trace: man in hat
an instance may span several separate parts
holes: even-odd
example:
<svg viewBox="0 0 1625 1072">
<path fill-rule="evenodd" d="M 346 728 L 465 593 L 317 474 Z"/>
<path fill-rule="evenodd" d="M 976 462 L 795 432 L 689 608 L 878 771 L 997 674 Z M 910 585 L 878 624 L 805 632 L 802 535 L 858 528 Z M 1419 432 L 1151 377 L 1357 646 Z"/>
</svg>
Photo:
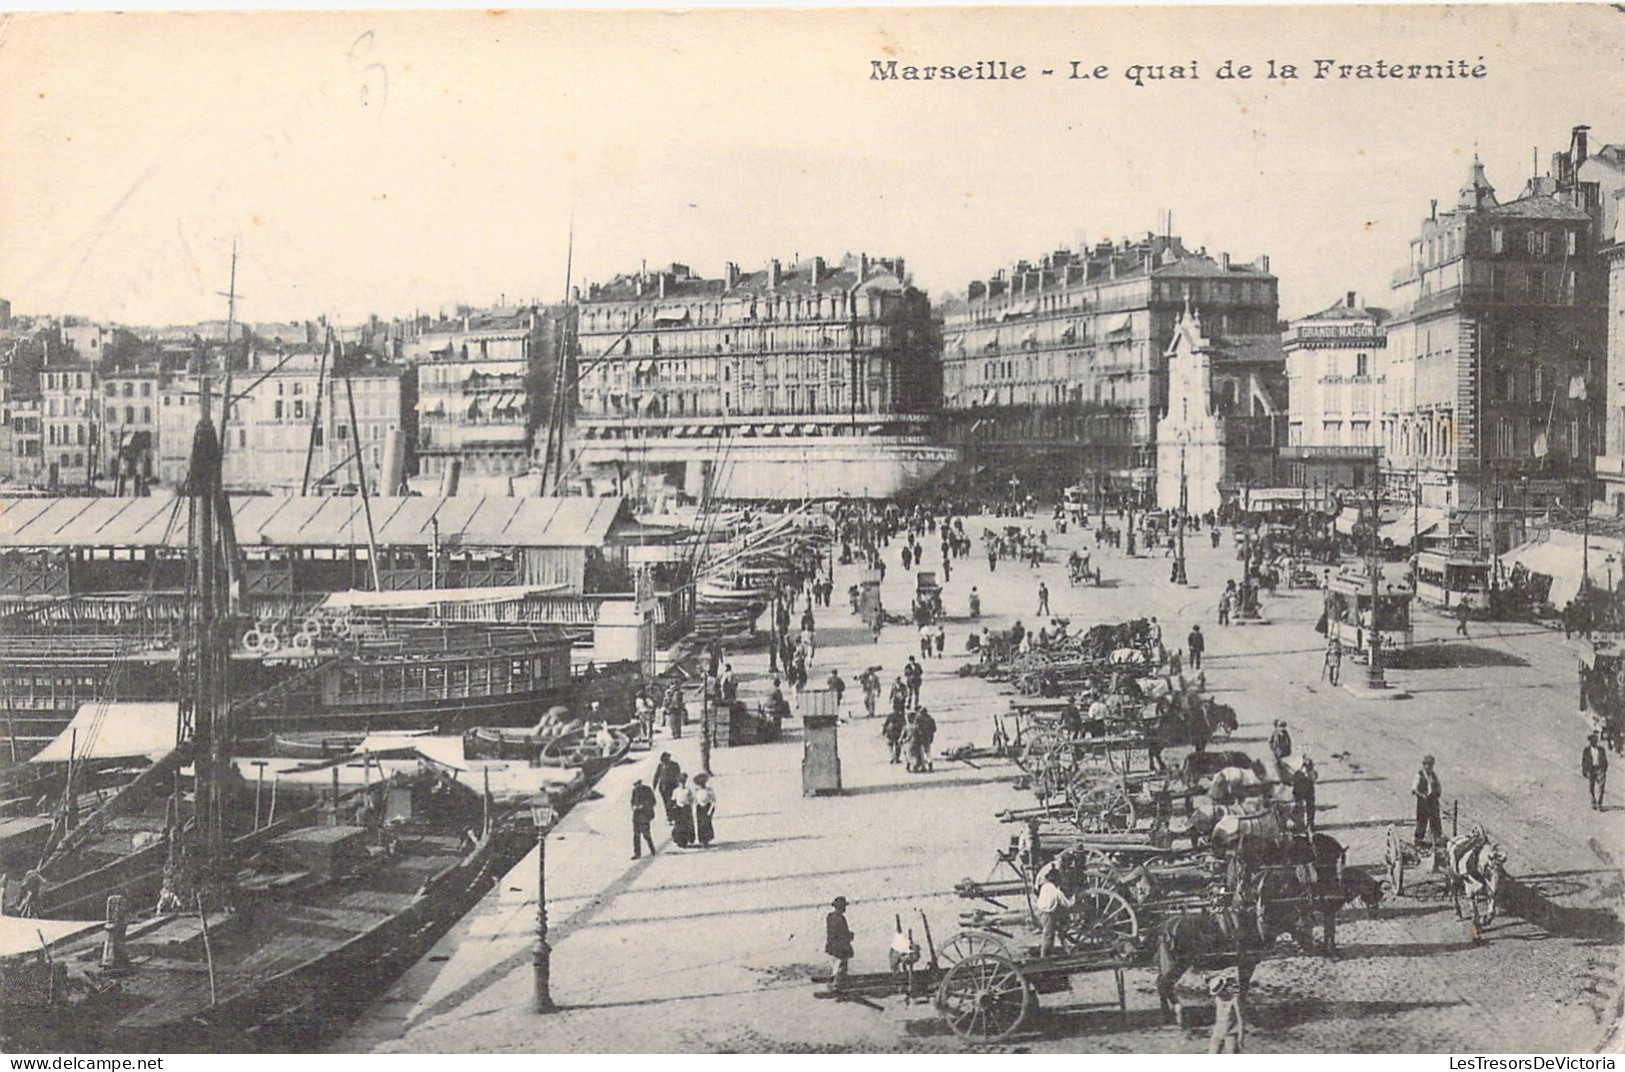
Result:
<svg viewBox="0 0 1625 1072">
<path fill-rule="evenodd" d="M 1231 972 L 1221 972 L 1209 978 L 1208 988 L 1215 1002 L 1215 1020 L 1209 1048 L 1209 1054 L 1230 1053 L 1241 1053 L 1245 1027 L 1240 1004 L 1240 982 Z"/>
<path fill-rule="evenodd" d="M 1275 719 L 1274 724 L 1274 729 L 1268 741 L 1268 746 L 1278 765 L 1288 756 L 1292 754 L 1293 744 L 1284 719 Z"/>
<path fill-rule="evenodd" d="M 641 780 L 637 779 L 634 783 L 630 800 L 632 815 L 633 837 L 633 853 L 631 859 L 636 860 L 641 858 L 643 845 L 647 844 L 651 856 L 656 850 L 652 840 L 651 827 L 655 812 L 656 798 L 654 791 Z"/>
<path fill-rule="evenodd" d="M 1581 772 L 1588 782 L 1592 809 L 1599 811 L 1604 810 L 1603 803 L 1608 766 L 1607 750 L 1600 745 L 1598 733 L 1594 732 L 1588 735 L 1588 743 L 1582 753 Z"/>
<path fill-rule="evenodd" d="M 1413 838 L 1418 848 L 1427 843 L 1428 834 L 1435 843 L 1442 840 L 1442 827 L 1440 809 L 1442 786 L 1435 772 L 1435 758 L 1431 755 L 1425 755 L 1413 785 L 1413 795 L 1416 799 L 1416 823 Z"/>
<path fill-rule="evenodd" d="M 1193 670 L 1201 670 L 1202 658 L 1205 648 L 1205 640 L 1199 625 L 1194 625 L 1187 638 L 1187 650 L 1190 665 Z M 1160 639 L 1155 643 L 1160 643 Z"/>
<path fill-rule="evenodd" d="M 848 900 L 843 896 L 837 896 L 832 903 L 832 910 L 826 915 L 826 954 L 835 959 L 836 964 L 831 983 L 831 990 L 841 990 L 847 981 L 850 960 L 854 956 L 853 941 L 854 936 L 845 917 Z"/>
<path fill-rule="evenodd" d="M 668 820 L 672 819 L 674 811 L 673 794 L 679 783 L 682 771 L 680 767 L 667 751 L 661 754 L 653 778 L 653 791 L 657 793 L 664 805 Z"/>
</svg>

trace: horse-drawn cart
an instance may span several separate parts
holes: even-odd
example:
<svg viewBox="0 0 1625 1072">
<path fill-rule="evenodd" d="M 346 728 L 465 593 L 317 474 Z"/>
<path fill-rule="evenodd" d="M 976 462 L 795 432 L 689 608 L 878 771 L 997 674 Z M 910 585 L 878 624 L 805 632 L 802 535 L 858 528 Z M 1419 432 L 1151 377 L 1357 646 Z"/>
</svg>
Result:
<svg viewBox="0 0 1625 1072">
<path fill-rule="evenodd" d="M 1397 823 L 1387 828 L 1385 862 L 1390 885 L 1396 897 L 1406 895 L 1406 871 L 1426 865 L 1430 871 L 1442 876 L 1443 894 L 1449 897 L 1458 919 L 1469 920 L 1469 936 L 1476 941 L 1497 915 L 1500 885 L 1504 877 L 1505 853 L 1501 846 L 1492 840 L 1481 825 L 1464 834 L 1458 832 L 1459 804 L 1452 807 L 1449 839 L 1421 845 L 1410 843 Z"/>
</svg>

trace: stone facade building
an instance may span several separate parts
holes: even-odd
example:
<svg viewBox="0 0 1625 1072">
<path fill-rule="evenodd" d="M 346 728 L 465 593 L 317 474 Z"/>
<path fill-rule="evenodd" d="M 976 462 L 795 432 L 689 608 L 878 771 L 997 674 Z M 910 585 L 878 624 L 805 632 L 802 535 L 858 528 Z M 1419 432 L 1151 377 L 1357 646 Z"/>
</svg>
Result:
<svg viewBox="0 0 1625 1072">
<path fill-rule="evenodd" d="M 1592 218 L 1569 192 L 1536 178 L 1518 199 L 1501 203 L 1476 157 L 1453 210 L 1432 212 L 1411 244 L 1411 261 L 1394 279 L 1395 316 L 1388 326 L 1381 431 L 1385 481 L 1407 497 L 1418 484 L 1423 505 L 1450 510 L 1477 532 L 1504 506 L 1532 510 L 1587 501 L 1602 432 L 1603 277 L 1595 250 Z"/>
<path fill-rule="evenodd" d="M 390 459 L 390 449 L 400 451 L 407 390 L 405 370 L 389 365 L 368 366 L 349 356 L 346 374 L 335 376 L 331 353 L 324 365 L 320 348 L 306 346 L 290 351 L 253 351 L 249 369 L 236 375 L 233 390 L 238 396 L 222 435 L 224 483 L 230 490 L 299 492 L 304 485 L 308 457 L 312 495 L 356 487 L 355 436 L 360 435 L 359 451 L 370 494 L 394 493 L 384 486 L 386 473 L 400 458 Z M 159 389 L 158 469 L 160 482 L 173 488 L 185 480 L 192 438 L 199 416 L 199 376 L 189 374 L 170 378 Z M 211 408 L 217 424 L 220 420 L 222 385 L 217 372 L 211 382 Z M 355 403 L 355 431 L 352 435 L 350 392 Z"/>
<path fill-rule="evenodd" d="M 95 370 L 87 360 L 62 356 L 59 350 L 54 359 L 49 359 L 40 372 L 43 440 L 43 468 L 49 483 L 72 485 L 88 483 L 100 470 L 97 454 L 99 450 L 100 402 L 97 394 Z"/>
<path fill-rule="evenodd" d="M 157 462 L 159 401 L 161 397 L 159 374 L 154 370 L 107 371 L 100 377 L 103 440 L 99 454 L 99 471 L 105 476 L 116 479 L 122 470 L 128 476 L 139 475 L 147 481 L 154 476 Z"/>
<path fill-rule="evenodd" d="M 1289 406 L 1288 439 L 1281 451 L 1281 479 L 1294 486 L 1318 489 L 1359 488 L 1369 484 L 1382 445 L 1379 437 L 1388 311 L 1366 305 L 1352 290 L 1330 307 L 1289 323 L 1284 339 Z"/>
<path fill-rule="evenodd" d="M 1209 337 L 1202 316 L 1193 309 L 1181 316 L 1165 356 L 1169 401 L 1156 426 L 1156 505 L 1164 510 L 1184 507 L 1196 514 L 1219 510 L 1225 502 L 1244 500 L 1251 488 L 1273 487 L 1277 482 L 1277 457 L 1286 426 L 1286 379 L 1281 337 L 1277 333 Z"/>
<path fill-rule="evenodd" d="M 1187 304 L 1217 336 L 1260 335 L 1278 331 L 1277 283 L 1266 256 L 1246 264 L 1186 249 L 1178 236 L 1147 235 L 1141 240 L 1077 251 L 1061 250 L 970 285 L 963 301 L 944 306 L 944 396 L 948 433 L 982 477 L 998 485 L 1011 473 L 1046 472 L 1056 488 L 1080 482 L 1101 497 L 1156 496 L 1156 424 L 1168 401 L 1166 355 Z"/>
<path fill-rule="evenodd" d="M 577 409 L 570 447 L 574 467 L 591 493 L 625 488 L 629 493 L 664 483 L 693 495 L 754 500 L 897 495 L 934 476 L 953 456 L 929 435 L 941 390 L 936 331 L 927 299 L 910 285 L 903 260 L 849 254 L 836 264 L 817 256 L 787 267 L 775 260 L 763 271 L 747 273 L 730 263 L 721 278 L 702 278 L 683 265 L 618 277 L 579 296 Z"/>
</svg>

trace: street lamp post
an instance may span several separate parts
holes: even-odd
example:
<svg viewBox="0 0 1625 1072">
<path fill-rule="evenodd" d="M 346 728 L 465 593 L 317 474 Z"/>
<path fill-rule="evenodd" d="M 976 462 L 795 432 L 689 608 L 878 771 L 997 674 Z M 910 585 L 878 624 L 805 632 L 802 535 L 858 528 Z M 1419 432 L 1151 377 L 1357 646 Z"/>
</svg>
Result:
<svg viewBox="0 0 1625 1072">
<path fill-rule="evenodd" d="M 1379 487 L 1373 473 L 1370 542 L 1370 557 L 1368 561 L 1368 569 L 1370 580 L 1370 601 L 1368 630 L 1369 640 L 1369 652 L 1367 670 L 1367 687 L 1373 689 L 1383 689 L 1387 687 L 1382 662 L 1382 651 L 1378 621 L 1379 617 L 1380 582 L 1382 568 L 1379 550 L 1380 506 Z"/>
<path fill-rule="evenodd" d="M 1188 511 L 1188 489 L 1186 465 L 1186 442 L 1183 438 L 1180 445 L 1180 513 L 1178 526 L 1176 555 L 1173 572 L 1173 584 L 1184 585 L 1188 583 L 1186 564 L 1186 549 L 1185 542 Z"/>
<path fill-rule="evenodd" d="M 544 794 L 543 801 L 532 806 L 532 816 L 537 830 L 538 879 L 538 911 L 535 943 L 533 948 L 534 1002 L 535 1010 L 539 1015 L 556 1011 L 550 992 L 551 947 L 548 941 L 548 926 L 545 859 L 547 834 L 556 817 L 550 801 Z"/>
</svg>

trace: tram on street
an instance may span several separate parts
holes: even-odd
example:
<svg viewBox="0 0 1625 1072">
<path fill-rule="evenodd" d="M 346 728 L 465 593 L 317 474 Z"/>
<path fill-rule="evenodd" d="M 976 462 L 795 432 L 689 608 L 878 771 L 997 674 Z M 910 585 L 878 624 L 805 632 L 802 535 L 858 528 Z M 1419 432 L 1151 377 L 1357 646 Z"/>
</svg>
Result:
<svg viewBox="0 0 1625 1072">
<path fill-rule="evenodd" d="M 1475 613 L 1489 612 L 1493 561 L 1479 549 L 1471 537 L 1458 534 L 1438 541 L 1417 553 L 1416 580 L 1416 597 L 1430 605 L 1452 610 L 1462 606 Z"/>
<path fill-rule="evenodd" d="M 1414 594 L 1405 565 L 1385 562 L 1373 605 L 1371 577 L 1364 566 L 1346 567 L 1330 579 L 1325 590 L 1325 615 L 1327 640 L 1335 638 L 1356 662 L 1369 655 L 1370 644 L 1369 630 L 1374 626 L 1380 645 L 1386 652 L 1408 649 L 1413 643 L 1412 605 Z"/>
</svg>

